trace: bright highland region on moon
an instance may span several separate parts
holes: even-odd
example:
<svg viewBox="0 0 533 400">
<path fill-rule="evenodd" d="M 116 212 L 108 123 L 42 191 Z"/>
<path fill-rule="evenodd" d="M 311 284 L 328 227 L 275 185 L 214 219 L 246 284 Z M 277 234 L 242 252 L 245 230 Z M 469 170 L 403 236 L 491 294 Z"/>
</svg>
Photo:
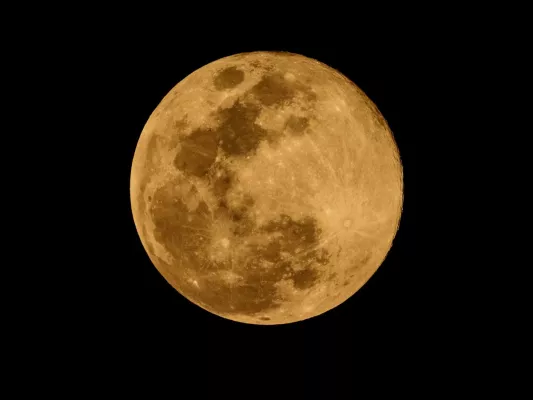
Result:
<svg viewBox="0 0 533 400">
<path fill-rule="evenodd" d="M 224 318 L 251 324 L 283 324 L 306 319 L 324 313 L 348 299 L 370 278 L 386 257 L 398 228 L 403 203 L 403 177 L 398 151 L 390 129 L 376 107 L 358 87 L 337 71 L 315 60 L 291 53 L 253 52 L 223 58 L 198 69 L 180 82 L 167 94 L 148 120 L 138 142 L 131 170 L 131 203 L 136 228 L 149 257 L 163 276 L 178 292 L 200 307 Z"/>
</svg>

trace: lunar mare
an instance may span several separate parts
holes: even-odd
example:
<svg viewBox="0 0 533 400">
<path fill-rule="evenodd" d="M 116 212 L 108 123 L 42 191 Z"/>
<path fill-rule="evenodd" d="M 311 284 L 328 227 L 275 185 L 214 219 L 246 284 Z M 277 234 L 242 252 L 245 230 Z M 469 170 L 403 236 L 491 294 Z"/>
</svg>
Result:
<svg viewBox="0 0 533 400">
<path fill-rule="evenodd" d="M 388 125 L 376 107 L 360 89 L 339 72 L 315 60 L 291 53 L 255 52 L 230 56 L 213 62 L 197 70 L 178 83 L 164 98 L 147 121 L 139 139 L 132 163 L 130 191 L 133 216 L 141 241 L 155 267 L 178 292 L 205 310 L 230 320 L 255 324 L 284 324 L 306 319 L 324 313 L 345 301 L 364 285 L 385 259 L 398 228 L 403 202 L 403 176 L 398 150 Z"/>
</svg>

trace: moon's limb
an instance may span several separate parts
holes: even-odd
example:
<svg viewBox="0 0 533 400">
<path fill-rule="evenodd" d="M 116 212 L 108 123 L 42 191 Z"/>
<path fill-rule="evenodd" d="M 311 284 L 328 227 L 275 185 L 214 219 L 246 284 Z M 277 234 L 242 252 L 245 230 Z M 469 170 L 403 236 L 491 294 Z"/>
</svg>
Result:
<svg viewBox="0 0 533 400">
<path fill-rule="evenodd" d="M 398 226 L 403 199 L 402 168 L 392 134 L 377 108 L 353 83 L 336 71 L 314 60 L 292 54 L 259 52 L 236 55 L 216 61 L 192 73 L 172 89 L 153 113 L 141 134 L 132 164 L 131 187 L 132 210 L 137 229 L 150 258 L 164 277 L 185 297 L 206 310 L 235 321 L 259 324 L 280 324 L 305 319 L 322 313 L 342 303 L 360 288 L 378 268 L 390 248 Z"/>
</svg>

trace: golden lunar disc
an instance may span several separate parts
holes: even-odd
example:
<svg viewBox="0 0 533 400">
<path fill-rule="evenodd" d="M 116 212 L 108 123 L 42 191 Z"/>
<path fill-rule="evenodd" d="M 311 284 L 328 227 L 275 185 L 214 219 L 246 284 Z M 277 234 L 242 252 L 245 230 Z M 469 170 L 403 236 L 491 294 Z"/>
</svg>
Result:
<svg viewBox="0 0 533 400">
<path fill-rule="evenodd" d="M 324 313 L 345 301 L 364 285 L 385 259 L 398 228 L 403 202 L 403 174 L 398 149 L 388 125 L 376 107 L 358 87 L 339 72 L 318 61 L 297 54 L 274 52 L 252 52 L 225 57 L 196 70 L 181 81 L 165 96 L 148 120 L 140 136 L 132 163 L 130 193 L 134 221 L 142 243 L 155 267 L 176 290 L 199 307 L 224 318 L 249 324 L 284 324 L 306 319 Z"/>
</svg>

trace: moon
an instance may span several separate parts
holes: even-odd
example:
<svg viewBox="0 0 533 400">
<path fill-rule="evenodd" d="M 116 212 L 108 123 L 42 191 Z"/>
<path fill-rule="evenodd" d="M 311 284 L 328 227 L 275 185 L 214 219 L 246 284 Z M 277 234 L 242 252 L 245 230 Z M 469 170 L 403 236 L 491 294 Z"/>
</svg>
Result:
<svg viewBox="0 0 533 400">
<path fill-rule="evenodd" d="M 268 325 L 292 323 L 322 314 L 344 302 L 362 287 L 381 265 L 390 249 L 398 228 L 403 205 L 403 172 L 398 150 L 392 132 L 374 103 L 352 82 L 338 71 L 318 61 L 298 54 L 279 52 L 252 52 L 233 55 L 211 62 L 187 76 L 166 95 L 147 121 L 138 141 L 131 168 L 130 191 L 133 219 L 141 241 L 150 259 L 161 274 L 179 293 L 198 306 L 218 316 L 242 323 Z"/>
</svg>

